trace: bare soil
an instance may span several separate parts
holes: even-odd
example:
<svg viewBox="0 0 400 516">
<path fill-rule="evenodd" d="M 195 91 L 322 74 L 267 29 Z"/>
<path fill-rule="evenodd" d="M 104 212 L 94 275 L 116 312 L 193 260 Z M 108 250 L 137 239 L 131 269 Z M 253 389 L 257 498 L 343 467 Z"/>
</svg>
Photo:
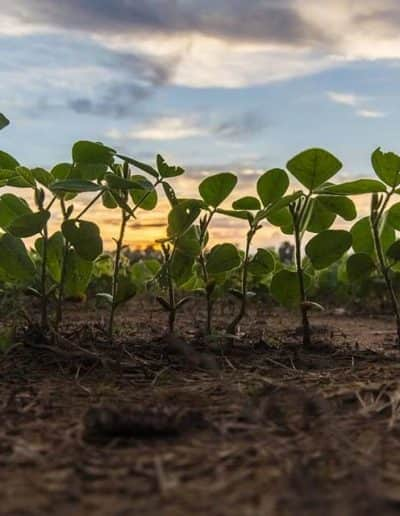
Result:
<svg viewBox="0 0 400 516">
<path fill-rule="evenodd" d="M 118 335 L 113 347 L 103 337 L 96 321 L 100 315 L 85 307 L 71 308 L 59 342 L 43 342 L 31 328 L 20 336 L 22 343 L 0 360 L 0 514 L 4 516 L 45 515 L 103 516 L 154 515 L 325 515 L 391 515 L 400 513 L 400 354 L 393 346 L 395 336 L 393 320 L 385 316 L 367 317 L 333 311 L 312 315 L 314 344 L 311 350 L 302 350 L 297 316 L 258 305 L 252 308 L 241 328 L 242 336 L 229 347 L 219 337 L 206 342 L 199 333 L 205 319 L 200 303 L 188 305 L 179 317 L 178 336 L 163 338 L 164 316 L 151 304 L 140 300 L 132 304 L 128 313 L 118 319 Z M 216 324 L 222 328 L 232 308 L 225 306 L 225 314 L 218 309 Z"/>
</svg>

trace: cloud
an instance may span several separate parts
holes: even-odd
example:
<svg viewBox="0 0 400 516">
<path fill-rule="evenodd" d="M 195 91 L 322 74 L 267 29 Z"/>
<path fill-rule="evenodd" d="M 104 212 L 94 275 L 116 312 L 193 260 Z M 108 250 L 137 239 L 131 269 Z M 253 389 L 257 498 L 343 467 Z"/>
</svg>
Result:
<svg viewBox="0 0 400 516">
<path fill-rule="evenodd" d="M 365 109 L 361 109 L 356 112 L 358 116 L 365 118 L 382 118 L 386 117 L 386 114 L 384 112 L 372 110 Z"/>
<path fill-rule="evenodd" d="M 327 95 L 330 100 L 335 103 L 347 106 L 354 108 L 354 113 L 358 116 L 364 118 L 382 118 L 386 116 L 384 112 L 366 107 L 366 105 L 370 99 L 369 97 L 359 95 L 352 93 L 338 92 L 332 91 L 328 91 Z"/>
<path fill-rule="evenodd" d="M 330 100 L 336 103 L 354 107 L 361 104 L 365 99 L 365 97 L 351 93 L 346 93 L 331 91 L 327 91 L 327 95 Z"/>
<path fill-rule="evenodd" d="M 222 122 L 215 127 L 215 134 L 221 137 L 234 140 L 240 138 L 245 138 L 259 133 L 264 130 L 266 126 L 266 122 L 262 116 L 253 112 L 247 112 L 245 113 Z"/>
</svg>

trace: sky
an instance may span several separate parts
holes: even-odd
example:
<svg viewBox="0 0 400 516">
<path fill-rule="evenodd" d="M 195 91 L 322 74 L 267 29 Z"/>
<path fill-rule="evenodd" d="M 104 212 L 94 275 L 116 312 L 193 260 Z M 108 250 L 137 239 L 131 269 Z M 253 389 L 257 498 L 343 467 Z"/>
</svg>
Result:
<svg viewBox="0 0 400 516">
<path fill-rule="evenodd" d="M 240 177 L 236 196 L 254 193 L 257 178 L 264 170 L 284 166 L 293 155 L 308 147 L 323 147 L 331 151 L 344 163 L 342 178 L 371 175 L 370 154 L 378 145 L 387 150 L 400 151 L 399 131 L 400 99 L 400 2 L 396 0 L 195 0 L 15 0 L 2 3 L 0 17 L 0 109 L 11 121 L 11 125 L 0 133 L 0 148 L 14 155 L 23 165 L 50 167 L 58 162 L 69 161 L 73 142 L 82 139 L 101 141 L 140 160 L 153 163 L 156 154 L 161 153 L 169 162 L 183 166 L 188 173 L 174 182 L 179 193 L 194 195 L 200 180 L 213 172 L 234 171 Z M 130 226 L 127 237 L 130 245 L 145 245 L 164 235 L 167 203 L 161 199 L 159 211 L 143 215 Z M 211 234 L 214 240 L 232 239 L 239 244 L 246 237 L 239 222 L 221 218 L 216 220 Z M 97 207 L 91 213 L 91 219 L 100 222 L 105 240 L 110 244 L 118 223 L 118 213 Z M 267 228 L 260 236 L 257 244 L 265 246 L 278 243 L 282 238 L 277 229 Z"/>
</svg>

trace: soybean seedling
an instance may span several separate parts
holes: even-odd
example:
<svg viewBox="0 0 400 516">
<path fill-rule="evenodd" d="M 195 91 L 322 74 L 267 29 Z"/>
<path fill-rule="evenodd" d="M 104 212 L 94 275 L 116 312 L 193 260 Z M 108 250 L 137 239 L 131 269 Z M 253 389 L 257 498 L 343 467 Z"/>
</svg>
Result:
<svg viewBox="0 0 400 516">
<path fill-rule="evenodd" d="M 217 212 L 233 217 L 246 220 L 248 224 L 248 229 L 246 237 L 244 256 L 241 268 L 240 290 L 237 291 L 233 290 L 234 295 L 240 299 L 240 306 L 239 311 L 228 326 L 227 331 L 230 334 L 236 334 L 238 326 L 242 319 L 246 313 L 247 303 L 249 295 L 248 288 L 248 279 L 250 271 L 263 269 L 264 274 L 268 274 L 273 271 L 275 264 L 272 254 L 268 251 L 264 249 L 259 249 L 251 259 L 251 248 L 254 237 L 259 230 L 263 227 L 263 223 L 270 213 L 274 210 L 283 209 L 294 198 L 291 196 L 285 197 L 289 182 L 286 172 L 280 169 L 274 169 L 266 172 L 257 180 L 257 189 L 258 197 L 250 196 L 243 197 L 235 201 L 232 206 L 233 210 L 225 210 L 219 209 Z"/>
<path fill-rule="evenodd" d="M 280 226 L 285 233 L 293 233 L 295 242 L 295 271 L 284 269 L 277 272 L 271 281 L 271 292 L 274 298 L 287 307 L 299 305 L 301 314 L 303 334 L 303 346 L 308 347 L 311 343 L 311 334 L 308 313 L 311 308 L 323 308 L 316 303 L 309 301 L 307 297 L 307 289 L 311 282 L 311 278 L 305 273 L 302 255 L 304 234 L 308 231 L 317 234 L 305 245 L 305 252 L 314 270 L 322 270 L 338 260 L 351 246 L 352 239 L 350 233 L 346 231 L 329 229 L 338 215 L 347 220 L 353 220 L 356 216 L 356 210 L 353 201 L 346 197 L 346 192 L 340 190 L 341 185 L 332 185 L 328 182 L 342 167 L 341 162 L 329 152 L 322 149 L 309 149 L 296 156 L 287 163 L 287 169 L 301 184 L 306 189 L 298 191 L 298 197 L 291 202 L 288 207 L 272 214 L 270 221 Z"/>
</svg>

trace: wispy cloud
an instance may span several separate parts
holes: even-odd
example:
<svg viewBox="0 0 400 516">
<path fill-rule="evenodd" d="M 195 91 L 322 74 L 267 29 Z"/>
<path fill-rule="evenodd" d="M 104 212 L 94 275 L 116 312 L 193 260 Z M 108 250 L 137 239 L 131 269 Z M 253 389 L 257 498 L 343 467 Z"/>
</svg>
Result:
<svg viewBox="0 0 400 516">
<path fill-rule="evenodd" d="M 344 92 L 328 91 L 327 96 L 332 102 L 353 108 L 356 115 L 363 118 L 382 118 L 386 116 L 386 113 L 368 107 L 368 103 L 371 99 L 368 97 L 357 94 Z"/>
</svg>

